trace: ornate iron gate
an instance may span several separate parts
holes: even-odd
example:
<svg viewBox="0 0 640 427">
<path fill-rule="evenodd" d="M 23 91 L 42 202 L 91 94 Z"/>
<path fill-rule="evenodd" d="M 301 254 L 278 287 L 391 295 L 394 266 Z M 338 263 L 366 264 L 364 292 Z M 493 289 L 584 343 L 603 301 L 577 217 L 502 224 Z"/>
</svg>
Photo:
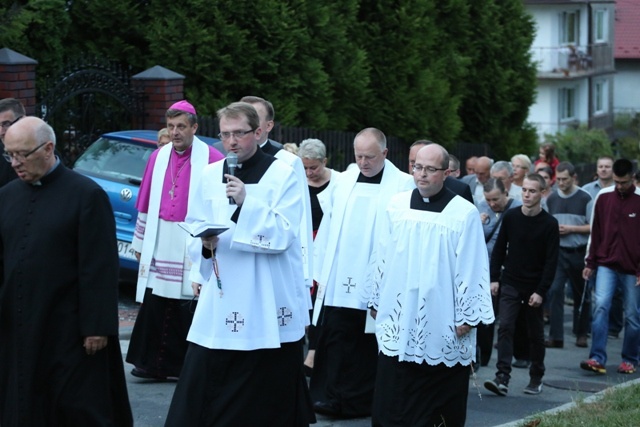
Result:
<svg viewBox="0 0 640 427">
<path fill-rule="evenodd" d="M 70 66 L 57 78 L 49 81 L 44 90 L 39 91 L 39 103 L 35 112 L 53 127 L 56 133 L 58 151 L 67 165 L 71 165 L 80 154 L 100 135 L 105 132 L 132 129 L 133 125 L 144 129 L 144 105 L 142 95 L 134 90 L 131 84 L 130 70 L 113 63 L 107 63 L 95 59 L 91 61 L 84 60 Z"/>
</svg>

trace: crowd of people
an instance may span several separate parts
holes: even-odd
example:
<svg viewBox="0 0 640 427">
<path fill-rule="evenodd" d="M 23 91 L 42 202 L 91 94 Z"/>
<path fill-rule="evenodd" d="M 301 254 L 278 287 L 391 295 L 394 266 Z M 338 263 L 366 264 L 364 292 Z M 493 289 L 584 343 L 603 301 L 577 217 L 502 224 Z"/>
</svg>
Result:
<svg viewBox="0 0 640 427">
<path fill-rule="evenodd" d="M 597 158 L 597 179 L 579 188 L 574 165 L 556 157 L 552 144 L 542 144 L 537 161 L 522 153 L 497 162 L 486 156 L 460 160 L 440 145 L 425 139 L 411 144 L 406 171 L 389 161 L 386 135 L 379 129 L 368 127 L 356 134 L 353 146 L 355 166 L 343 172 L 330 169 L 326 145 L 317 139 L 281 144 L 268 138 L 276 115 L 271 102 L 249 95 L 217 111 L 221 142 L 212 148 L 197 137 L 197 109 L 184 99 L 166 109 L 166 127 L 158 133 L 158 147 L 147 163 L 136 204 L 138 215 L 133 243 L 139 263 L 136 298 L 141 304 L 125 360 L 135 366 L 130 374 L 148 381 L 177 381 L 166 426 L 260 425 L 303 426 L 316 422 L 315 413 L 337 419 L 371 416 L 373 426 L 439 425 L 464 426 L 471 372 L 489 364 L 494 349 L 498 349 L 495 377 L 484 382 L 485 389 L 506 397 L 513 367 L 530 369 L 526 395 L 542 393 L 546 348 L 564 348 L 564 304 L 568 293 L 572 300 L 572 330 L 577 347 L 591 348 L 579 367 L 598 374 L 606 373 L 606 338 L 625 332 L 618 373 L 631 374 L 638 368 L 640 345 L 640 188 L 631 160 L 606 157 Z M 54 129 L 38 118 L 26 116 L 23 105 L 13 99 L 0 100 L 0 123 L 3 161 L 0 171 L 0 347 L 0 424 L 125 426 L 133 424 L 117 330 L 117 255 L 114 220 L 105 192 L 92 181 L 68 170 L 57 157 Z"/>
</svg>

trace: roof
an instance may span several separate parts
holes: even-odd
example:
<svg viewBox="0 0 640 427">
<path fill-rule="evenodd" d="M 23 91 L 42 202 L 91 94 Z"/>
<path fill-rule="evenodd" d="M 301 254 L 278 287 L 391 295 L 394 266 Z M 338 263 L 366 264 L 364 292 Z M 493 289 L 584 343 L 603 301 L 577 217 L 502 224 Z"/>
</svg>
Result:
<svg viewBox="0 0 640 427">
<path fill-rule="evenodd" d="M 616 3 L 615 26 L 615 39 L 614 58 L 619 59 L 640 59 L 640 1 L 636 0 L 618 0 Z"/>
</svg>

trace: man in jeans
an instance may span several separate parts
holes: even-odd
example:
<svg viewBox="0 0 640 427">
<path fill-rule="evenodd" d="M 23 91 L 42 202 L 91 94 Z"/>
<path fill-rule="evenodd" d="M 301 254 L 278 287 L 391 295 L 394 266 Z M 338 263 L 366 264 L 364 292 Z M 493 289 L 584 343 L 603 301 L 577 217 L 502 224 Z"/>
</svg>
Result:
<svg viewBox="0 0 640 427">
<path fill-rule="evenodd" d="M 501 396 L 505 396 L 508 392 L 513 352 L 513 343 L 516 320 L 520 312 L 524 311 L 530 343 L 530 382 L 524 390 L 525 394 L 539 394 L 542 390 L 542 379 L 545 370 L 544 361 L 545 353 L 542 303 L 553 280 L 557 265 L 559 242 L 559 227 L 556 219 L 541 208 L 542 193 L 546 187 L 546 181 L 539 174 L 528 174 L 522 183 L 522 207 L 508 210 L 503 214 L 502 224 L 490 260 L 491 291 L 494 296 L 500 291 L 499 303 L 500 323 L 498 334 L 498 357 L 496 377 L 484 383 L 485 388 Z"/>
<path fill-rule="evenodd" d="M 596 271 L 595 299 L 592 326 L 592 342 L 589 359 L 580 362 L 580 368 L 602 374 L 605 373 L 607 357 L 606 351 L 609 317 L 613 295 L 618 287 L 622 288 L 625 319 L 622 361 L 617 370 L 619 373 L 628 374 L 634 373 L 638 364 L 640 337 L 640 274 L 640 190 L 633 185 L 633 165 L 628 159 L 619 159 L 613 163 L 613 175 L 614 185 L 601 190 L 595 200 L 589 248 L 582 277 L 586 280 Z"/>
</svg>

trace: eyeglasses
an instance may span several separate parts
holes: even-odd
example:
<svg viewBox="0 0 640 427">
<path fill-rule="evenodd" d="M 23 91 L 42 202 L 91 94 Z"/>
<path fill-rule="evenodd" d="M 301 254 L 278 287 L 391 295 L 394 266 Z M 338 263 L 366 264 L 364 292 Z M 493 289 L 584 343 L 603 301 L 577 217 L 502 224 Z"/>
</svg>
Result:
<svg viewBox="0 0 640 427">
<path fill-rule="evenodd" d="M 424 171 L 428 174 L 434 174 L 438 171 L 443 171 L 448 169 L 446 168 L 436 168 L 432 166 L 425 166 L 417 164 L 415 166 L 414 164 L 413 169 L 412 169 L 414 173 L 421 173 Z"/>
<path fill-rule="evenodd" d="M 238 139 L 242 138 L 248 134 L 251 133 L 255 132 L 255 129 L 250 129 L 252 130 L 242 131 L 224 132 L 220 132 L 218 135 L 221 140 L 226 140 L 230 138 L 231 137 L 235 137 L 233 138 Z"/>
<path fill-rule="evenodd" d="M 23 154 L 21 153 L 14 153 L 4 152 L 2 155 L 5 160 L 10 163 L 11 163 L 13 159 L 14 159 L 21 163 L 25 161 L 30 155 L 34 153 L 42 147 L 47 144 L 48 141 L 41 144 L 32 150 L 28 152 Z"/>
<path fill-rule="evenodd" d="M 1 127 L 4 129 L 8 129 L 10 126 L 14 124 L 24 116 L 20 116 L 18 117 L 12 121 L 4 121 L 0 123 L 0 127 Z"/>
</svg>

